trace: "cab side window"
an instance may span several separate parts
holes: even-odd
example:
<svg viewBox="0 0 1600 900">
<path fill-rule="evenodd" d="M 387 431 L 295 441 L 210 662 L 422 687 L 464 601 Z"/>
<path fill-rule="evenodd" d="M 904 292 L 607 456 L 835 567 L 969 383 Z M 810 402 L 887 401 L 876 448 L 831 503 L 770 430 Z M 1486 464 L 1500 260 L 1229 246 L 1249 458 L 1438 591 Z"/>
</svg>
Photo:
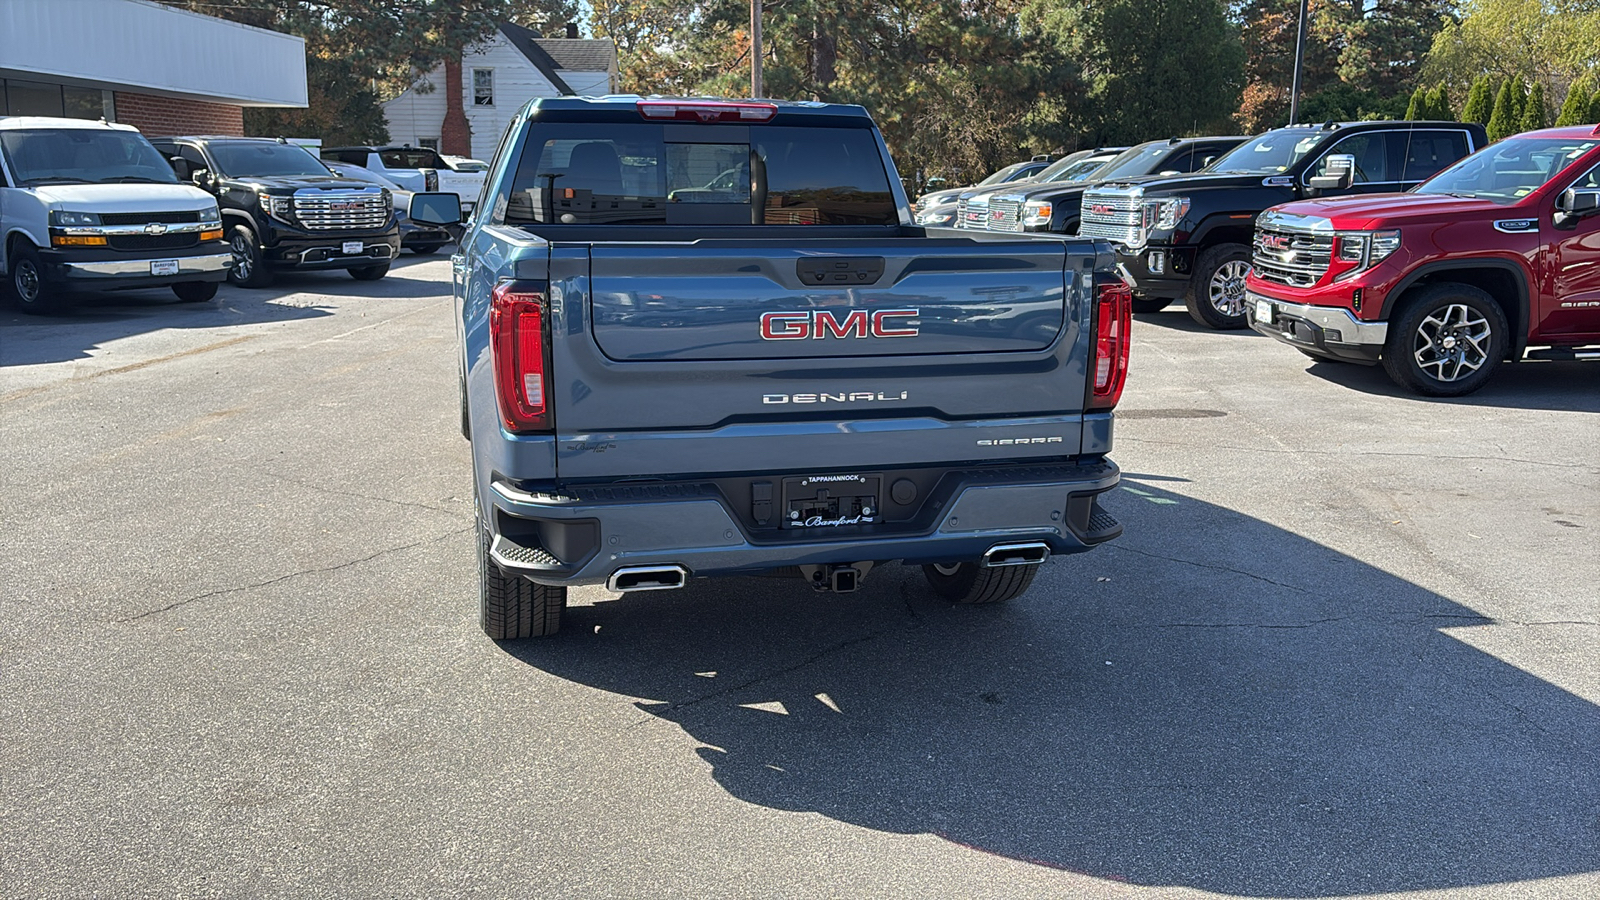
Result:
<svg viewBox="0 0 1600 900">
<path fill-rule="evenodd" d="M 1409 135 L 1401 180 L 1408 183 L 1424 181 L 1470 153 L 1466 133 L 1458 130 L 1414 130 Z"/>
<path fill-rule="evenodd" d="M 1355 158 L 1354 184 L 1395 182 L 1399 181 L 1390 170 L 1389 159 L 1389 145 L 1391 137 L 1402 139 L 1392 132 L 1374 131 L 1349 136 L 1335 143 L 1319 161 L 1313 171 L 1313 176 L 1327 175 L 1328 158 L 1337 154 L 1348 154 Z"/>
<path fill-rule="evenodd" d="M 1575 181 L 1572 187 L 1581 190 L 1600 190 L 1600 165 L 1598 165 Z"/>
</svg>

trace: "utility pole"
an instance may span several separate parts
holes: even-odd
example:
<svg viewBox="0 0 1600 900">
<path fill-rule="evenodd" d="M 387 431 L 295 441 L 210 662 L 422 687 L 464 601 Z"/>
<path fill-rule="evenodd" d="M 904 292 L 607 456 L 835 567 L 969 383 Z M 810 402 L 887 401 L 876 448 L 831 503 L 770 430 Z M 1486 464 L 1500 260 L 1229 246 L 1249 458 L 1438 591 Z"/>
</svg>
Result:
<svg viewBox="0 0 1600 900">
<path fill-rule="evenodd" d="M 750 22 L 751 44 L 751 98 L 759 98 L 763 96 L 762 73 L 762 34 L 761 29 L 762 7 L 762 0 L 751 0 Z"/>
<path fill-rule="evenodd" d="M 1300 5 L 1298 29 L 1291 93 L 1291 100 L 1289 124 L 1296 124 L 1298 120 L 1298 105 L 1306 37 L 1308 26 L 1308 0 L 1301 0 Z"/>
</svg>

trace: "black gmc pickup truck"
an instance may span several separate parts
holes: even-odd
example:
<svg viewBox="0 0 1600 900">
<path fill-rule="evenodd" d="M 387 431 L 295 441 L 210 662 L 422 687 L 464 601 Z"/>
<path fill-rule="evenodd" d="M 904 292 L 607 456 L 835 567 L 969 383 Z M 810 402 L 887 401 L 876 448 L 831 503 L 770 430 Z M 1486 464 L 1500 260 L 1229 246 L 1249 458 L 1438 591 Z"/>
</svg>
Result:
<svg viewBox="0 0 1600 900">
<path fill-rule="evenodd" d="M 189 181 L 217 197 L 234 260 L 228 276 L 231 283 L 245 287 L 266 287 L 272 282 L 274 268 L 345 269 L 357 280 L 378 280 L 387 273 L 400 248 L 399 227 L 392 196 L 387 189 L 334 174 L 311 153 L 283 140 L 218 137 L 163 137 L 150 141 L 168 160 L 180 180 Z"/>
<path fill-rule="evenodd" d="M 1079 236 L 1108 240 L 1117 246 L 1120 268 L 1135 292 L 1135 312 L 1154 312 L 1183 297 L 1194 320 L 1215 329 L 1247 328 L 1245 289 L 1256 217 L 1271 206 L 1318 196 L 1405 191 L 1488 143 L 1482 125 L 1431 121 L 1375 121 L 1292 126 L 1267 132 L 1240 145 L 1197 175 L 1105 181 L 1083 194 Z"/>
</svg>

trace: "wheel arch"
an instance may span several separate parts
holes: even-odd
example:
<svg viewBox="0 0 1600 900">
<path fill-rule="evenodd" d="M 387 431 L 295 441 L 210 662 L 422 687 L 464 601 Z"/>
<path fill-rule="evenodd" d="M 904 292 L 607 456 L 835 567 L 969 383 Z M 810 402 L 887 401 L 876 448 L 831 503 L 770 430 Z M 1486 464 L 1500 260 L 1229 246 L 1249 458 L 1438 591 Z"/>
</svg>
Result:
<svg viewBox="0 0 1600 900">
<path fill-rule="evenodd" d="M 1197 253 L 1221 243 L 1238 243 L 1247 246 L 1251 246 L 1254 230 L 1254 215 L 1242 218 L 1242 213 L 1215 213 L 1205 217 L 1191 234 L 1188 243 L 1195 248 Z"/>
<path fill-rule="evenodd" d="M 1386 295 L 1379 317 L 1386 321 L 1391 318 L 1396 308 L 1412 290 L 1434 284 L 1454 282 L 1477 288 L 1489 294 L 1500 307 L 1514 331 L 1507 343 L 1508 357 L 1513 360 L 1520 358 L 1527 345 L 1531 305 L 1527 274 L 1518 263 L 1502 259 L 1444 261 L 1423 265 L 1406 276 Z"/>
</svg>

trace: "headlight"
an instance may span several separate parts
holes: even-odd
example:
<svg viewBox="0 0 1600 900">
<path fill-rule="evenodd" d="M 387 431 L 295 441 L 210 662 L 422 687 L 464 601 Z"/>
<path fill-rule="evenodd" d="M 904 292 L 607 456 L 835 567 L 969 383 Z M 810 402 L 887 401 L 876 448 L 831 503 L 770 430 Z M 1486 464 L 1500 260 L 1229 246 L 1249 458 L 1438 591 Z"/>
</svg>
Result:
<svg viewBox="0 0 1600 900">
<path fill-rule="evenodd" d="M 1184 196 L 1150 201 L 1144 205 L 1144 224 L 1147 230 L 1173 230 L 1188 212 L 1190 208 L 1190 200 Z"/>
<path fill-rule="evenodd" d="M 101 222 L 98 214 L 89 212 L 77 212 L 61 210 L 55 210 L 51 212 L 51 225 L 63 227 L 74 227 L 99 226 Z"/>
<path fill-rule="evenodd" d="M 1349 266 L 1334 277 L 1335 281 L 1347 279 L 1376 265 L 1397 250 L 1401 243 L 1401 233 L 1397 230 L 1369 232 L 1342 232 L 1337 235 L 1334 256 L 1335 262 Z"/>
<path fill-rule="evenodd" d="M 930 225 L 935 226 L 945 226 L 950 224 L 955 218 L 954 213 L 949 211 L 926 214 L 921 217 L 920 224 L 926 226 Z"/>
<path fill-rule="evenodd" d="M 1023 221 L 1024 226 L 1047 226 L 1052 218 L 1053 206 L 1051 202 L 1045 201 L 1027 201 L 1024 206 Z"/>
<path fill-rule="evenodd" d="M 220 211 L 216 205 L 201 211 L 199 221 L 202 224 L 216 225 L 221 223 Z"/>
<path fill-rule="evenodd" d="M 274 218 L 287 222 L 290 216 L 292 208 L 292 198 L 272 195 L 265 193 L 258 193 L 258 200 L 263 212 Z"/>
</svg>

